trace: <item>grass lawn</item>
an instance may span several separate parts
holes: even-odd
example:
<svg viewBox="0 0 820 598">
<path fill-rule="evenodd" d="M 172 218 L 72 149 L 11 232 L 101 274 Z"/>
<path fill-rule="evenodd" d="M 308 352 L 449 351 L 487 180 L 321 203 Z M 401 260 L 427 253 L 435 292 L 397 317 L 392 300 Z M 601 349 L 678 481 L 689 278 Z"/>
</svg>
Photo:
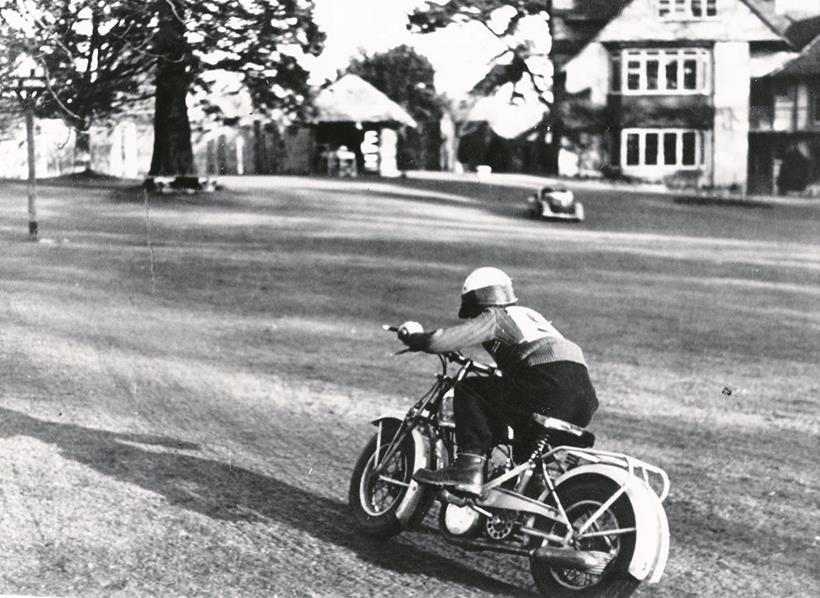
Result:
<svg viewBox="0 0 820 598">
<path fill-rule="evenodd" d="M 397 343 L 379 325 L 413 318 L 428 326 L 454 322 L 462 278 L 476 265 L 498 265 L 513 275 L 521 301 L 539 309 L 585 350 L 602 405 L 592 425 L 602 447 L 632 453 L 667 469 L 673 484 L 667 507 L 672 533 L 670 562 L 661 585 L 641 587 L 638 595 L 659 597 L 810 596 L 820 595 L 820 484 L 817 467 L 820 391 L 820 207 L 809 205 L 759 209 L 681 204 L 662 196 L 584 195 L 589 221 L 575 226 L 524 219 L 521 189 L 430 182 L 335 181 L 327 179 L 248 178 L 230 180 L 230 190 L 208 195 L 147 198 L 123 182 L 100 186 L 41 185 L 41 244 L 26 241 L 25 187 L 0 181 L 0 315 L 0 446 L 3 507 L 0 511 L 0 549 L 5 556 L 0 593 L 53 595 L 434 596 L 533 595 L 525 562 L 462 552 L 427 534 L 413 533 L 382 545 L 355 535 L 345 508 L 347 478 L 369 432 L 366 421 L 386 409 L 404 409 L 428 384 L 436 362 L 424 355 L 393 357 Z"/>
</svg>

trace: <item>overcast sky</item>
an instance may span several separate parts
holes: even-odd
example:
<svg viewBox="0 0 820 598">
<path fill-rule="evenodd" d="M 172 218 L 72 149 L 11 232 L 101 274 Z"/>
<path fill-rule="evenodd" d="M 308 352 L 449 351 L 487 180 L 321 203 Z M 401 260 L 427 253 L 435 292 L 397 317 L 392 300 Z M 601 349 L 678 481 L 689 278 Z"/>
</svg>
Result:
<svg viewBox="0 0 820 598">
<path fill-rule="evenodd" d="M 315 0 L 315 21 L 328 34 L 323 55 L 311 65 L 315 83 L 325 79 L 335 79 L 336 70 L 345 68 L 350 58 L 363 49 L 369 53 L 385 51 L 404 43 L 414 46 L 432 62 L 436 72 L 436 86 L 439 91 L 456 97 L 470 89 L 487 70 L 487 62 L 497 51 L 497 41 L 479 26 L 469 27 L 451 27 L 444 31 L 424 36 L 412 35 L 406 31 L 406 13 L 423 2 L 419 0 Z"/>
</svg>

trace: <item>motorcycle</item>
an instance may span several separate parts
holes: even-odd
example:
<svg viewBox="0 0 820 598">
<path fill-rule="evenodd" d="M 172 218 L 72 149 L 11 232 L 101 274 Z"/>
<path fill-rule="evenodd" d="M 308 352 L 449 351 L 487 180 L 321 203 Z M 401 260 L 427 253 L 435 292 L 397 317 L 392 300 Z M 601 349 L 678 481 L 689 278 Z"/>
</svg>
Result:
<svg viewBox="0 0 820 598">
<path fill-rule="evenodd" d="M 455 385 L 469 375 L 501 376 L 496 369 L 455 352 L 436 355 L 442 365 L 433 385 L 404 415 L 386 415 L 373 420 L 376 431 L 356 461 L 349 488 L 349 503 L 356 526 L 363 534 L 384 538 L 419 527 L 438 499 L 438 531 L 445 540 L 468 550 L 508 553 L 528 558 L 533 579 L 543 597 L 622 598 L 634 592 L 641 582 L 657 583 L 663 574 L 669 551 L 669 530 L 663 503 L 670 490 L 669 478 L 663 469 L 622 453 L 594 449 L 594 433 L 559 419 L 533 413 L 534 436 L 518 441 L 510 428 L 507 439 L 493 449 L 480 497 L 420 484 L 412 478 L 418 468 L 443 468 L 453 461 L 457 453 L 452 407 Z M 459 366 L 454 375 L 447 373 L 449 363 Z M 385 329 L 395 332 L 399 329 L 385 325 Z"/>
</svg>

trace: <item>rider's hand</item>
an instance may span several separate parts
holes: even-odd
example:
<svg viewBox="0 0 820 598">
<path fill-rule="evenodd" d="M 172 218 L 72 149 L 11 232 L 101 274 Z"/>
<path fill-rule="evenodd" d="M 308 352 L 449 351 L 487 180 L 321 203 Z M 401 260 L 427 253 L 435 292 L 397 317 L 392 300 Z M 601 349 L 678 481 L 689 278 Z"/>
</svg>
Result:
<svg viewBox="0 0 820 598">
<path fill-rule="evenodd" d="M 413 321 L 407 321 L 400 326 L 397 333 L 398 338 L 405 344 L 408 344 L 408 341 L 411 335 L 423 332 L 423 326 L 417 322 Z"/>
</svg>

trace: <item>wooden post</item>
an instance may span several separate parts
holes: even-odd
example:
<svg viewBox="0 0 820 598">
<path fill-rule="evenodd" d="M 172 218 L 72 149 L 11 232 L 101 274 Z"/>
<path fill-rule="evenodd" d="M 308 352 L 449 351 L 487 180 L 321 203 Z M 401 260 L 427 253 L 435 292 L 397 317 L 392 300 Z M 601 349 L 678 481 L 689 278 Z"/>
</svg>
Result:
<svg viewBox="0 0 820 598">
<path fill-rule="evenodd" d="M 29 235 L 31 240 L 36 242 L 38 239 L 38 223 L 36 203 L 37 196 L 36 177 L 36 161 L 34 127 L 34 109 L 33 102 L 29 101 L 26 107 L 26 126 L 27 140 L 28 162 L 28 184 L 27 189 L 29 224 Z"/>
</svg>

